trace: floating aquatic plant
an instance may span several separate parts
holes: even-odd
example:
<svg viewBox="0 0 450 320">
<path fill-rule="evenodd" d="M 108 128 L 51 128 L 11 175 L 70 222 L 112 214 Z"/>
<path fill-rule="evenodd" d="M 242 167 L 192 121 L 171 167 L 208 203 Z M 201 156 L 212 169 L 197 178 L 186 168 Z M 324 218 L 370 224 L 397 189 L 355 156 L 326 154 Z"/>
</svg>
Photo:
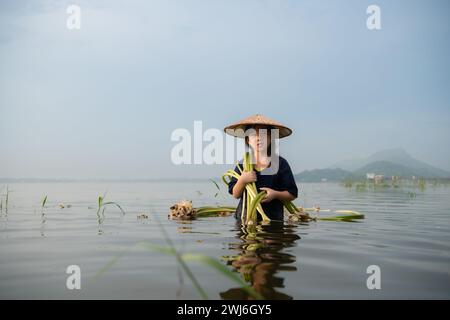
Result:
<svg viewBox="0 0 450 320">
<path fill-rule="evenodd" d="M 337 215 L 326 217 L 311 216 L 310 213 L 331 212 L 331 209 L 322 209 L 318 206 L 307 208 L 297 207 L 291 202 L 284 203 L 286 210 L 288 213 L 287 219 L 292 222 L 296 222 L 300 221 L 304 222 L 321 220 L 324 221 L 351 221 L 355 219 L 364 219 L 364 214 L 357 211 L 345 210 L 338 210 L 334 211 Z M 192 220 L 198 217 L 208 217 L 227 216 L 235 212 L 237 208 L 232 206 L 207 206 L 194 208 L 191 201 L 184 200 L 170 207 L 171 211 L 169 214 L 169 218 L 175 220 Z M 261 191 L 258 195 L 255 202 L 250 204 L 249 213 L 255 215 L 256 210 L 255 205 L 260 200 L 263 195 Z M 248 230 L 253 230 L 249 227 L 254 224 L 250 222 Z"/>
<path fill-rule="evenodd" d="M 194 209 L 192 205 L 192 201 L 183 200 L 178 203 L 170 207 L 170 209 L 169 218 L 174 219 L 181 219 L 190 220 L 195 218 L 196 210 Z"/>
<path fill-rule="evenodd" d="M 206 206 L 194 208 L 191 201 L 183 200 L 175 204 L 170 207 L 170 212 L 168 216 L 170 219 L 179 220 L 192 220 L 198 217 L 225 216 L 230 215 L 236 211 L 236 207 L 210 206 Z"/>
<path fill-rule="evenodd" d="M 364 219 L 364 214 L 361 213 L 356 211 L 346 210 L 336 210 L 335 213 L 339 214 L 334 216 L 328 217 L 319 217 L 315 218 L 318 220 L 325 221 L 351 221 L 355 219 Z"/>
</svg>

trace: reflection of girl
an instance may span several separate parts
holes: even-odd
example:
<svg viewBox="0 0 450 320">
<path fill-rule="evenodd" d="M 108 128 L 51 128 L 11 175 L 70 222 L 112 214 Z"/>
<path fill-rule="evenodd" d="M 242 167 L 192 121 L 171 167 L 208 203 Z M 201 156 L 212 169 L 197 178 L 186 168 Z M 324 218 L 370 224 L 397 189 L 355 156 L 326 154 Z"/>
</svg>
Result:
<svg viewBox="0 0 450 320">
<path fill-rule="evenodd" d="M 236 218 L 240 218 L 242 213 L 243 192 L 247 183 L 255 182 L 258 192 L 265 190 L 267 193 L 261 204 L 263 209 L 270 219 L 275 220 L 283 220 L 283 207 L 282 200 L 292 201 L 298 197 L 298 189 L 288 161 L 277 154 L 272 154 L 271 142 L 272 138 L 271 133 L 272 130 L 277 130 L 279 138 L 285 137 L 291 134 L 292 130 L 276 122 L 261 115 L 255 115 L 229 126 L 225 128 L 225 132 L 237 137 L 245 138 L 246 145 L 250 147 L 252 151 L 254 170 L 251 172 L 243 172 L 239 178 L 231 178 L 229 185 L 229 193 L 240 201 L 236 211 Z M 278 156 L 278 171 L 269 175 L 268 167 L 270 168 L 273 158 Z M 243 168 L 241 159 L 239 165 L 241 170 L 236 166 L 235 170 L 238 174 Z M 242 135 L 245 131 L 249 135 Z"/>
<path fill-rule="evenodd" d="M 229 262 L 253 288 L 258 293 L 262 295 L 265 299 L 292 299 L 292 297 L 278 290 L 285 287 L 284 278 L 280 276 L 280 271 L 296 271 L 297 269 L 294 263 L 296 259 L 295 256 L 283 251 L 287 248 L 294 246 L 296 241 L 300 239 L 295 230 L 296 226 L 290 225 L 285 225 L 281 222 L 273 222 L 269 224 L 257 226 L 260 228 L 257 238 L 237 221 L 236 226 L 237 233 L 236 238 L 240 240 L 238 243 L 230 243 L 230 249 L 239 253 L 235 256 L 232 256 Z M 221 298 L 226 299 L 240 300 L 253 298 L 242 288 L 232 288 L 220 293 Z"/>
</svg>

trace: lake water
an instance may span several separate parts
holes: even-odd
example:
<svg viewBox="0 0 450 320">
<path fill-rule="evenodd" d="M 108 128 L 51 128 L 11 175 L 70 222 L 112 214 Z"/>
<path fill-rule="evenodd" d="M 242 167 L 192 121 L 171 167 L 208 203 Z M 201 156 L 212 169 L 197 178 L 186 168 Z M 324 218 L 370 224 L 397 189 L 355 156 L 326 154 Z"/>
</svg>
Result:
<svg viewBox="0 0 450 320">
<path fill-rule="evenodd" d="M 192 199 L 194 206 L 211 205 L 237 205 L 223 186 L 215 198 L 216 187 L 210 182 L 151 182 L 146 183 L 10 183 L 8 211 L 0 213 L 0 298 L 84 299 L 200 299 L 199 295 L 186 275 L 182 275 L 174 257 L 146 249 L 138 243 L 145 241 L 160 245 L 166 245 L 161 229 L 161 224 L 179 252 L 204 254 L 226 263 L 225 256 L 241 256 L 238 261 L 227 266 L 246 279 L 252 279 L 254 288 L 266 297 L 276 299 L 373 299 L 450 298 L 450 188 L 427 186 L 423 191 L 407 188 L 361 191 L 330 183 L 299 184 L 300 196 L 295 203 L 307 207 L 319 204 L 322 209 L 340 209 L 355 210 L 365 214 L 365 219 L 357 222 L 337 222 L 321 221 L 297 224 L 279 223 L 263 226 L 255 237 L 247 236 L 236 223 L 233 216 L 208 218 L 182 223 L 166 219 L 169 206 L 183 199 Z M 213 269 L 195 262 L 189 262 L 189 267 L 211 299 L 246 298 L 245 294 L 238 285 Z M 81 270 L 81 290 L 67 290 L 66 285 L 66 267 L 77 264 Z M 107 190 L 106 201 L 115 201 L 125 209 L 125 216 L 115 207 L 108 207 L 105 212 L 105 219 L 99 223 L 96 199 Z M 381 271 L 381 289 L 369 290 L 366 285 L 367 269 L 371 265 L 378 265 Z M 109 262 L 122 253 L 120 258 L 99 276 L 94 277 Z M 41 201 L 48 194 L 46 209 L 41 209 Z M 138 219 L 139 214 L 147 214 L 148 218 Z"/>
</svg>

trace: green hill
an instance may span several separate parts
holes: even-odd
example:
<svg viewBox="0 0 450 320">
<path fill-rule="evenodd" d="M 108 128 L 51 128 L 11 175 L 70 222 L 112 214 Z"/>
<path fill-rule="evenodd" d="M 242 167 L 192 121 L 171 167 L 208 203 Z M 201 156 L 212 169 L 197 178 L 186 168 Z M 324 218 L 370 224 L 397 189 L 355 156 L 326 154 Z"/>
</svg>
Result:
<svg viewBox="0 0 450 320">
<path fill-rule="evenodd" d="M 340 168 L 352 172 L 364 172 L 364 170 L 369 170 L 365 172 L 372 172 L 371 168 L 388 172 L 394 171 L 405 172 L 405 176 L 415 175 L 427 178 L 450 178 L 450 173 L 420 160 L 416 159 L 410 155 L 402 148 L 395 148 L 393 149 L 387 149 L 376 152 L 366 158 L 352 159 L 338 162 L 329 168 Z M 378 162 L 389 162 L 384 164 Z"/>
<path fill-rule="evenodd" d="M 295 174 L 295 179 L 300 182 L 319 182 L 323 180 L 321 179 L 325 179 L 328 181 L 341 181 L 351 177 L 352 173 L 348 171 L 338 168 L 334 169 L 324 169 L 306 170 L 296 175 Z"/>
<path fill-rule="evenodd" d="M 294 176 L 298 182 L 319 182 L 324 180 L 329 181 L 342 181 L 349 178 L 356 180 L 366 179 L 366 173 L 372 173 L 378 175 L 383 175 L 386 177 L 397 176 L 408 179 L 414 176 L 427 179 L 438 178 L 450 178 L 450 173 L 444 170 L 432 166 L 419 160 L 413 158 L 402 149 L 392 149 L 380 151 L 374 154 L 362 161 L 342 162 L 343 167 L 355 166 L 359 163 L 358 167 L 350 170 L 345 170 L 339 167 L 335 167 L 323 169 L 306 170 Z"/>
</svg>

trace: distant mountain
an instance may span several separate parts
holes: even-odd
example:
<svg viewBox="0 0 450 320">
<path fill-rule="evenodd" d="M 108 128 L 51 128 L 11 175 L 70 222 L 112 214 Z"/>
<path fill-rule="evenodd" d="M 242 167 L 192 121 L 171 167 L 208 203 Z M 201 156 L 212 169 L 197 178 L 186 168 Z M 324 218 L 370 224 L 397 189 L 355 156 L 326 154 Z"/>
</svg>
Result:
<svg viewBox="0 0 450 320">
<path fill-rule="evenodd" d="M 450 172 L 437 168 L 414 158 L 401 148 L 397 148 L 393 149 L 388 149 L 377 152 L 366 158 L 362 159 L 355 159 L 338 162 L 329 168 L 339 168 L 353 172 L 361 170 L 370 164 L 378 162 L 388 162 L 392 165 L 400 165 L 414 170 L 415 175 L 430 178 L 446 178 L 450 177 Z M 387 164 L 385 163 L 385 168 L 386 169 Z"/>
<path fill-rule="evenodd" d="M 338 168 L 341 169 L 351 172 L 361 168 L 365 165 L 368 164 L 367 159 L 363 158 L 357 158 L 353 159 L 348 159 L 337 162 L 329 167 L 330 169 L 334 169 Z"/>
<path fill-rule="evenodd" d="M 387 176 L 385 177 L 396 176 L 408 178 L 413 176 L 427 178 L 450 178 L 450 172 L 434 167 L 422 161 L 415 159 L 402 149 L 399 148 L 395 149 L 390 149 L 379 151 L 364 159 L 358 159 L 348 160 L 337 163 L 329 168 L 325 169 L 306 170 L 294 176 L 298 181 L 309 182 L 319 182 L 323 179 L 330 181 L 341 181 L 348 178 L 357 179 L 365 179 L 367 173 L 372 173 Z"/>
<path fill-rule="evenodd" d="M 306 170 L 300 173 L 295 175 L 295 179 L 300 182 L 319 182 L 323 180 L 321 179 L 325 179 L 328 181 L 341 181 L 346 179 L 352 177 L 352 173 L 348 171 L 338 168 L 334 169 L 324 169 Z"/>
<path fill-rule="evenodd" d="M 369 173 L 381 174 L 388 177 L 392 176 L 409 177 L 413 176 L 427 178 L 446 178 L 450 177 L 450 173 L 445 174 L 441 174 L 436 172 L 436 168 L 431 169 L 426 167 L 419 168 L 415 168 L 390 162 L 391 161 L 375 161 L 353 172 L 354 175 L 360 176 Z"/>
</svg>

